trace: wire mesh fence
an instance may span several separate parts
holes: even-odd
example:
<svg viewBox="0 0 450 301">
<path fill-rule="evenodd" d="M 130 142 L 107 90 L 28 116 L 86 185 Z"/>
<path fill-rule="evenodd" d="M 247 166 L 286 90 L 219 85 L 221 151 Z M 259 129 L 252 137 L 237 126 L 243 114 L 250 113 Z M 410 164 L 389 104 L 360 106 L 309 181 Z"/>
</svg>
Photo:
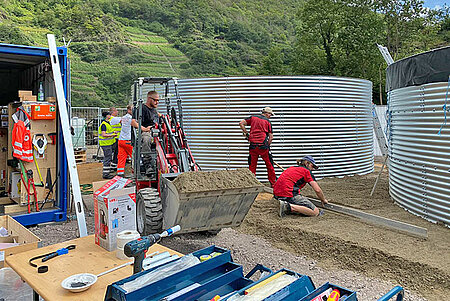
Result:
<svg viewBox="0 0 450 301">
<path fill-rule="evenodd" d="M 98 147 L 98 130 L 103 118 L 102 117 L 102 113 L 110 110 L 110 108 L 90 107 L 71 107 L 71 119 L 73 130 L 74 130 L 73 143 L 75 149 L 80 149 L 87 150 L 91 149 L 96 151 Z M 117 108 L 120 117 L 126 115 L 126 108 Z"/>
</svg>

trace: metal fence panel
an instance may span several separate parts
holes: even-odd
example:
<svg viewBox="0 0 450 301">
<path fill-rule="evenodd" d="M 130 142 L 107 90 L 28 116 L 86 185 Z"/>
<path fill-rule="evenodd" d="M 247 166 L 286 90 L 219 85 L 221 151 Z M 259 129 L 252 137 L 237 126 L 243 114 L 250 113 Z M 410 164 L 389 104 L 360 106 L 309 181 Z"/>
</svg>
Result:
<svg viewBox="0 0 450 301">
<path fill-rule="evenodd" d="M 87 150 L 88 159 L 90 159 L 94 156 L 101 156 L 103 152 L 99 152 L 98 137 L 98 129 L 102 121 L 102 112 L 111 110 L 110 108 L 88 107 L 71 107 L 71 123 L 74 130 L 73 143 L 75 149 L 83 149 Z M 126 113 L 126 108 L 116 108 L 119 112 L 118 116 L 124 116 Z"/>
<path fill-rule="evenodd" d="M 444 104 L 448 103 L 448 83 L 433 83 L 420 86 L 408 87 L 394 90 L 389 93 L 390 132 L 390 193 L 393 199 L 404 208 L 413 213 L 434 222 L 440 221 L 450 227 L 450 128 L 445 119 L 449 112 L 445 112 Z"/>
<path fill-rule="evenodd" d="M 101 120 L 101 113 L 99 107 L 72 107 L 71 110 L 72 126 L 74 127 L 75 135 L 73 138 L 75 148 L 76 147 L 81 145 L 81 141 L 85 140 L 84 147 L 85 148 L 98 145 L 98 128 L 100 124 Z"/>
<path fill-rule="evenodd" d="M 387 123 L 386 114 L 387 110 L 387 106 L 385 105 L 379 105 L 377 106 L 376 107 L 376 112 L 380 122 L 380 124 L 382 128 L 384 133 L 386 133 Z M 375 130 L 373 134 L 374 136 L 374 155 L 377 156 L 382 156 L 382 153 L 379 146 L 378 141 L 376 138 L 375 134 Z"/>
<path fill-rule="evenodd" d="M 184 127 L 194 157 L 201 167 L 206 170 L 229 168 L 247 167 L 248 143 L 242 135 L 238 125 L 239 121 L 253 114 L 258 114 L 265 105 L 272 107 L 276 115 L 271 119 L 274 131 L 274 139 L 272 150 L 276 162 L 285 167 L 294 165 L 296 159 L 308 154 L 314 156 L 320 166 L 315 176 L 328 177 L 361 174 L 373 172 L 373 131 L 371 107 L 372 83 L 366 80 L 349 78 L 318 76 L 299 76 L 297 77 L 236 77 L 185 79 L 179 80 L 179 88 L 183 106 Z M 257 173 L 258 179 L 266 181 L 265 165 L 260 161 Z M 158 90 L 158 86 L 144 86 L 144 96 L 150 90 Z M 165 103 L 161 100 L 158 111 L 165 114 Z"/>
</svg>

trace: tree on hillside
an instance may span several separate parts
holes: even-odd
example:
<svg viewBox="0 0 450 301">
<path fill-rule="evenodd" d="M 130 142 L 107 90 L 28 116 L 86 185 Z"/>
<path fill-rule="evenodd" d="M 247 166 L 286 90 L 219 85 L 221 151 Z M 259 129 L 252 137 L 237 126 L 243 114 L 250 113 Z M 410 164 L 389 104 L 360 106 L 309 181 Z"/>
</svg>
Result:
<svg viewBox="0 0 450 301">
<path fill-rule="evenodd" d="M 286 74 L 286 65 L 284 61 L 284 55 L 282 46 L 275 45 L 271 47 L 271 48 L 267 56 L 263 58 L 261 67 L 259 71 L 260 75 L 282 75 Z"/>
<path fill-rule="evenodd" d="M 298 40 L 296 46 L 296 52 L 292 67 L 295 73 L 306 74 L 322 74 L 368 78 L 375 80 L 377 73 L 373 72 L 378 69 L 378 64 L 382 61 L 375 44 L 382 39 L 382 19 L 367 5 L 352 1 L 307 0 L 299 10 L 298 15 L 299 23 L 297 33 Z"/>
<path fill-rule="evenodd" d="M 440 44 L 438 33 L 440 27 L 438 17 L 435 11 L 423 7 L 423 0 L 379 0 L 373 2 L 374 9 L 383 16 L 384 24 L 384 29 L 386 33 L 384 44 L 389 50 L 392 56 L 395 60 L 417 53 L 429 50 L 436 47 Z"/>
<path fill-rule="evenodd" d="M 335 44 L 339 29 L 338 24 L 340 16 L 339 4 L 333 1 L 323 0 L 307 0 L 300 8 L 297 14 L 299 22 L 297 29 L 297 35 L 298 39 L 296 47 L 296 58 L 294 62 L 293 69 L 295 73 L 316 74 L 327 74 L 331 75 L 335 73 L 335 61 L 334 52 Z"/>
</svg>

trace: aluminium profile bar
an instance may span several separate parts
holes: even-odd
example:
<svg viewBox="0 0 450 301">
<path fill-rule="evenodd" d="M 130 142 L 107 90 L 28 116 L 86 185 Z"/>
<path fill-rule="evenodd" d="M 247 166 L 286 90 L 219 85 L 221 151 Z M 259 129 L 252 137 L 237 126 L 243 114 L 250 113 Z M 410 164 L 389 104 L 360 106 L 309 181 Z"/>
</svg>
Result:
<svg viewBox="0 0 450 301">
<path fill-rule="evenodd" d="M 67 162 L 70 178 L 77 219 L 80 238 L 81 237 L 87 236 L 87 232 L 86 223 L 79 181 L 74 153 L 72 138 L 70 131 L 70 124 L 67 106 L 61 74 L 55 38 L 53 34 L 47 34 L 48 43 L 49 45 L 50 57 L 57 99 L 58 109 L 60 117 L 61 126 L 63 133 L 65 149 L 66 150 Z"/>
</svg>

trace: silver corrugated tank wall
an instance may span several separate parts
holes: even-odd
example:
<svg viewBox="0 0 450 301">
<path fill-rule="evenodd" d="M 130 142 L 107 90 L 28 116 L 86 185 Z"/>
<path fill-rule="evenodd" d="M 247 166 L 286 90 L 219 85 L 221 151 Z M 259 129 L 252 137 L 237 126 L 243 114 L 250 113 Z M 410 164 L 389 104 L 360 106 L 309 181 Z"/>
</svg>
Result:
<svg viewBox="0 0 450 301">
<path fill-rule="evenodd" d="M 314 173 L 318 177 L 328 177 L 361 174 L 373 172 L 373 144 L 371 103 L 372 91 L 372 83 L 366 80 L 350 78 L 315 76 L 299 76 L 297 77 L 239 77 L 187 79 L 179 80 L 179 89 L 183 104 L 184 126 L 194 158 L 204 170 L 247 167 L 248 143 L 244 138 L 238 125 L 239 121 L 253 114 L 258 114 L 264 106 L 271 106 L 277 116 L 271 118 L 274 132 L 274 141 L 271 148 L 275 161 L 285 167 L 294 165 L 296 159 L 304 155 L 313 155 L 321 168 Z M 267 180 L 264 163 L 260 158 L 256 177 L 263 181 Z M 160 101 L 159 112 L 165 112 L 164 101 Z M 143 92 L 157 88 L 146 86 Z M 282 171 L 275 166 L 278 176 Z"/>
<path fill-rule="evenodd" d="M 390 194 L 397 203 L 411 212 L 434 222 L 440 221 L 450 226 L 450 128 L 449 123 L 445 124 L 445 118 L 444 105 L 450 106 L 447 98 L 448 88 L 448 82 L 440 82 L 402 88 L 394 90 L 389 93 L 389 104 L 388 109 L 390 122 Z M 447 111 L 447 120 L 450 116 Z"/>
</svg>

